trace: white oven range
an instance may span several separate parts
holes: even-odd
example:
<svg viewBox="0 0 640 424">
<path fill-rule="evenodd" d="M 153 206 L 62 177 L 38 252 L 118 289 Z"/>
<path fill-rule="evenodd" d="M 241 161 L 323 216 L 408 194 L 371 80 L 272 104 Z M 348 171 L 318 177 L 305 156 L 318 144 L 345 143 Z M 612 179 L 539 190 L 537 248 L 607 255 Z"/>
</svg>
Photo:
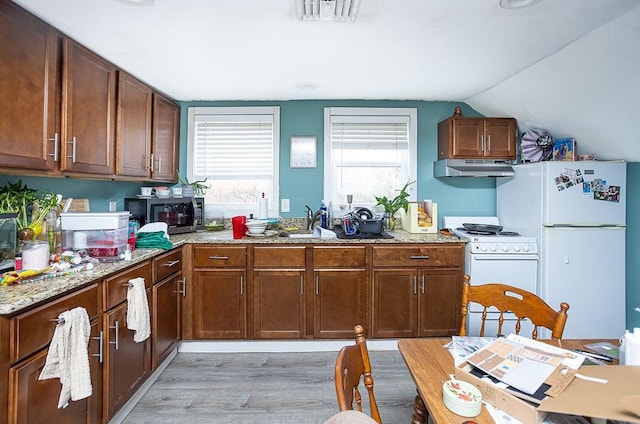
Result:
<svg viewBox="0 0 640 424">
<path fill-rule="evenodd" d="M 518 287 L 539 295 L 540 290 L 537 286 L 538 254 L 536 239 L 532 237 L 525 237 L 518 234 L 506 231 L 498 231 L 499 222 L 497 217 L 443 217 L 444 227 L 450 229 L 455 235 L 468 239 L 465 249 L 465 273 L 470 276 L 470 281 L 472 285 L 491 283 L 502 283 Z M 476 336 L 480 333 L 482 306 L 472 303 L 469 307 L 469 313 L 467 335 Z M 485 325 L 485 336 L 493 336 L 497 334 L 499 314 L 495 308 L 490 308 L 488 312 L 488 316 Z M 503 328 L 503 333 L 514 332 L 516 317 L 512 314 L 505 314 Z M 521 323 L 520 333 L 530 338 L 533 328 L 530 321 L 526 320 Z M 470 226 L 479 231 L 470 231 L 464 228 L 464 224 L 477 224 Z M 485 225 L 489 231 L 482 231 Z"/>
</svg>

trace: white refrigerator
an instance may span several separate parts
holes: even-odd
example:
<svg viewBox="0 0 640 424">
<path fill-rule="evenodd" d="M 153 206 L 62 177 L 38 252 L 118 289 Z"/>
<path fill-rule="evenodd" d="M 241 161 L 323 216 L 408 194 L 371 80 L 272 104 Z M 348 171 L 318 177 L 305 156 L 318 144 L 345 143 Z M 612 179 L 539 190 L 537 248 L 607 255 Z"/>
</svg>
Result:
<svg viewBox="0 0 640 424">
<path fill-rule="evenodd" d="M 496 178 L 497 213 L 501 225 L 508 231 L 516 231 L 523 235 L 536 237 L 539 251 L 538 294 L 556 311 L 564 300 L 570 305 L 563 338 L 620 338 L 625 332 L 625 240 L 626 204 L 626 163 L 619 161 L 600 162 L 596 161 L 549 162 L 514 165 L 515 176 Z M 541 331 L 541 337 L 549 337 L 551 332 Z"/>
</svg>

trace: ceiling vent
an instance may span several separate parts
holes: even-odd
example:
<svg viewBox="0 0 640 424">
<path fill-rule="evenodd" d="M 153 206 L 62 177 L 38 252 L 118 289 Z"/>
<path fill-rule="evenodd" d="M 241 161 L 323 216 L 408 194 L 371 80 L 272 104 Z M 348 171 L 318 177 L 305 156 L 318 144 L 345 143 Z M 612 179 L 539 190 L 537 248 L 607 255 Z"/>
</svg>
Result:
<svg viewBox="0 0 640 424">
<path fill-rule="evenodd" d="M 299 20 L 304 21 L 342 21 L 347 22 L 356 20 L 359 10 L 360 0 L 295 0 L 296 14 Z"/>
</svg>

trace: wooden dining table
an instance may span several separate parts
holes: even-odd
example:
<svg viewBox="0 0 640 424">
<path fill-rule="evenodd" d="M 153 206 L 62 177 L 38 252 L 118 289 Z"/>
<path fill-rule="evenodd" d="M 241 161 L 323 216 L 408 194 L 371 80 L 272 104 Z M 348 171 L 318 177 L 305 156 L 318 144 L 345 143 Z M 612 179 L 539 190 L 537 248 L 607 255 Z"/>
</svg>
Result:
<svg viewBox="0 0 640 424">
<path fill-rule="evenodd" d="M 420 424 L 428 422 L 426 417 L 430 416 L 434 424 L 459 424 L 469 421 L 479 424 L 494 424 L 494 420 L 484 405 L 481 414 L 471 419 L 460 416 L 450 411 L 444 404 L 442 398 L 442 384 L 451 378 L 455 371 L 454 360 L 448 349 L 443 346 L 452 340 L 449 338 L 424 338 L 422 339 L 401 339 L 398 343 L 399 350 L 407 366 L 416 386 L 418 393 L 414 402 L 414 409 L 411 424 Z M 601 340 L 583 339 L 577 340 L 563 339 L 561 347 L 567 349 L 585 349 L 586 344 L 605 341 L 617 345 L 617 340 Z M 543 341 L 557 346 L 557 340 L 541 340 Z"/>
</svg>

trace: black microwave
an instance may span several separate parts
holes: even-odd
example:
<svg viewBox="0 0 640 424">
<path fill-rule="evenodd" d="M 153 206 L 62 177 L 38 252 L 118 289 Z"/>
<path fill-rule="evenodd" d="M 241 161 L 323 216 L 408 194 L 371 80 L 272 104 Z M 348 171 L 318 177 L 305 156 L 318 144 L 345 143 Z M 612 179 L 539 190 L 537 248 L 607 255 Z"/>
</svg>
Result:
<svg viewBox="0 0 640 424">
<path fill-rule="evenodd" d="M 133 218 L 137 219 L 141 226 L 153 222 L 165 222 L 168 226 L 168 233 L 173 234 L 193 232 L 199 229 L 204 229 L 204 198 L 198 197 L 170 198 L 138 198 L 124 198 L 124 209 L 129 211 Z"/>
</svg>

